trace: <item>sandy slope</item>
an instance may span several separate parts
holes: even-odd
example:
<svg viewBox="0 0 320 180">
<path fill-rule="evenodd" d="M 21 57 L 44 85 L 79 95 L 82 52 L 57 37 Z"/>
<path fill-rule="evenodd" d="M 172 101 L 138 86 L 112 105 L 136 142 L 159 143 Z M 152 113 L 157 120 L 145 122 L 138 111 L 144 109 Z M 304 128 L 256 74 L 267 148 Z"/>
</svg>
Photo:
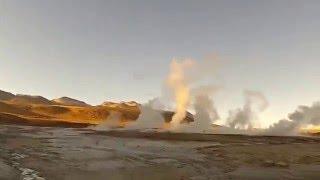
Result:
<svg viewBox="0 0 320 180">
<path fill-rule="evenodd" d="M 15 95 L 11 93 L 0 90 L 0 123 L 14 123 L 36 125 L 42 126 L 44 125 L 55 126 L 61 124 L 63 126 L 74 123 L 81 124 L 97 124 L 108 119 L 109 115 L 114 112 L 118 112 L 120 115 L 120 121 L 130 121 L 135 120 L 139 117 L 140 111 L 138 105 L 131 102 L 125 103 L 113 103 L 118 105 L 116 106 L 106 105 L 96 106 L 92 106 L 82 101 L 66 97 L 50 100 L 41 96 L 21 95 Z"/>
<path fill-rule="evenodd" d="M 22 103 L 17 103 L 17 101 L 0 101 L 0 116 L 3 121 L 6 117 L 12 120 L 12 122 L 25 121 L 23 122 L 32 121 L 34 122 L 47 121 L 68 122 L 73 123 L 96 124 L 108 119 L 111 112 L 121 112 L 121 120 L 126 121 L 134 120 L 138 118 L 140 112 L 138 107 L 114 108 L 106 106 L 72 106 L 44 104 Z M 8 123 L 9 121 L 5 121 Z"/>
<path fill-rule="evenodd" d="M 45 126 L 43 125 L 54 126 L 59 126 L 57 125 L 65 126 L 68 124 L 76 123 L 75 127 L 80 125 L 78 124 L 89 125 L 98 124 L 108 119 L 112 113 L 118 114 L 119 126 L 122 126 L 128 122 L 137 120 L 140 114 L 140 104 L 133 101 L 116 103 L 112 102 L 106 102 L 101 105 L 96 106 L 92 106 L 82 101 L 66 97 L 50 100 L 41 96 L 21 95 L 16 95 L 4 91 L 0 91 L 0 123 L 13 123 L 34 125 Z M 169 122 L 174 113 L 169 111 L 161 111 L 166 122 Z M 193 116 L 189 112 L 186 121 L 193 121 Z"/>
</svg>

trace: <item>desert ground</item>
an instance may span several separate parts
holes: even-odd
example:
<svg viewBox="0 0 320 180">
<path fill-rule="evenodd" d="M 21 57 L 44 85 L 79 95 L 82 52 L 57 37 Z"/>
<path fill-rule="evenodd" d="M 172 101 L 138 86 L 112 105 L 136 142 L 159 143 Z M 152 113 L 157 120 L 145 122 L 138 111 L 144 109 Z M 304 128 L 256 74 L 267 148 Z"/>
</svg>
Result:
<svg viewBox="0 0 320 180">
<path fill-rule="evenodd" d="M 227 135 L 194 134 L 159 132 L 117 131 L 98 131 L 88 128 L 37 127 L 33 126 L 0 125 L 0 179 L 29 179 L 67 180 L 96 179 L 206 179 L 320 179 L 320 139 L 315 137 L 283 137 L 261 136 Z"/>
</svg>

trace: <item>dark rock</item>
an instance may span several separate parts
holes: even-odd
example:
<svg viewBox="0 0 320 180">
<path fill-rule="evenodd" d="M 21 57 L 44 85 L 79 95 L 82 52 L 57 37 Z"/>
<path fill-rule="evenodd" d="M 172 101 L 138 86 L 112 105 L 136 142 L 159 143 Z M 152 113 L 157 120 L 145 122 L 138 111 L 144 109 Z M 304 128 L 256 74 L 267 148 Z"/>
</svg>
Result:
<svg viewBox="0 0 320 180">
<path fill-rule="evenodd" d="M 13 99 L 15 96 L 14 94 L 0 90 L 0 99 L 1 101 L 5 101 Z"/>
</svg>

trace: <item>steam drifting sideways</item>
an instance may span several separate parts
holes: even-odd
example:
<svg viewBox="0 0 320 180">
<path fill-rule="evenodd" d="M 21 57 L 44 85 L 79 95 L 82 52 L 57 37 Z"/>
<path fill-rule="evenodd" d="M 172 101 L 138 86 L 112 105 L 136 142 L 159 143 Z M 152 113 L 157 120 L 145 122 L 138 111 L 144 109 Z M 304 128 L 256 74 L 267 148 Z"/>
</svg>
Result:
<svg viewBox="0 0 320 180">
<path fill-rule="evenodd" d="M 267 129 L 265 133 L 275 135 L 296 135 L 300 133 L 301 129 L 306 127 L 310 125 L 315 126 L 319 126 L 320 124 L 320 102 L 316 102 L 311 106 L 299 106 L 295 112 L 289 114 L 288 117 L 290 119 L 284 119 L 274 124 Z"/>
</svg>

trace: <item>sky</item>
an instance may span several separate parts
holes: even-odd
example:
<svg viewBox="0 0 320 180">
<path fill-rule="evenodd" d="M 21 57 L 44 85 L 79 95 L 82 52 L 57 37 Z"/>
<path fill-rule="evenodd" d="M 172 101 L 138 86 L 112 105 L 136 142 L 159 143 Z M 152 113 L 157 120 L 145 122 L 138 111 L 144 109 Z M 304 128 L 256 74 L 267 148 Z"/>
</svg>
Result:
<svg viewBox="0 0 320 180">
<path fill-rule="evenodd" d="M 207 54 L 216 53 L 222 63 L 212 81 L 223 88 L 214 98 L 218 110 L 224 118 L 230 109 L 236 108 L 243 105 L 243 90 L 256 90 L 261 92 L 269 99 L 270 107 L 261 116 L 261 125 L 265 126 L 285 117 L 299 105 L 309 105 L 319 100 L 320 88 L 320 20 L 320 1 L 316 0 L 240 0 L 160 0 L 89 0 L 0 0 L 0 89 L 21 94 L 41 95 L 50 99 L 65 96 L 81 99 L 92 104 L 99 104 L 105 101 L 124 101 L 131 100 L 145 102 L 154 97 L 160 96 L 164 80 L 167 75 L 171 58 L 192 58 L 198 60 Z"/>
</svg>

